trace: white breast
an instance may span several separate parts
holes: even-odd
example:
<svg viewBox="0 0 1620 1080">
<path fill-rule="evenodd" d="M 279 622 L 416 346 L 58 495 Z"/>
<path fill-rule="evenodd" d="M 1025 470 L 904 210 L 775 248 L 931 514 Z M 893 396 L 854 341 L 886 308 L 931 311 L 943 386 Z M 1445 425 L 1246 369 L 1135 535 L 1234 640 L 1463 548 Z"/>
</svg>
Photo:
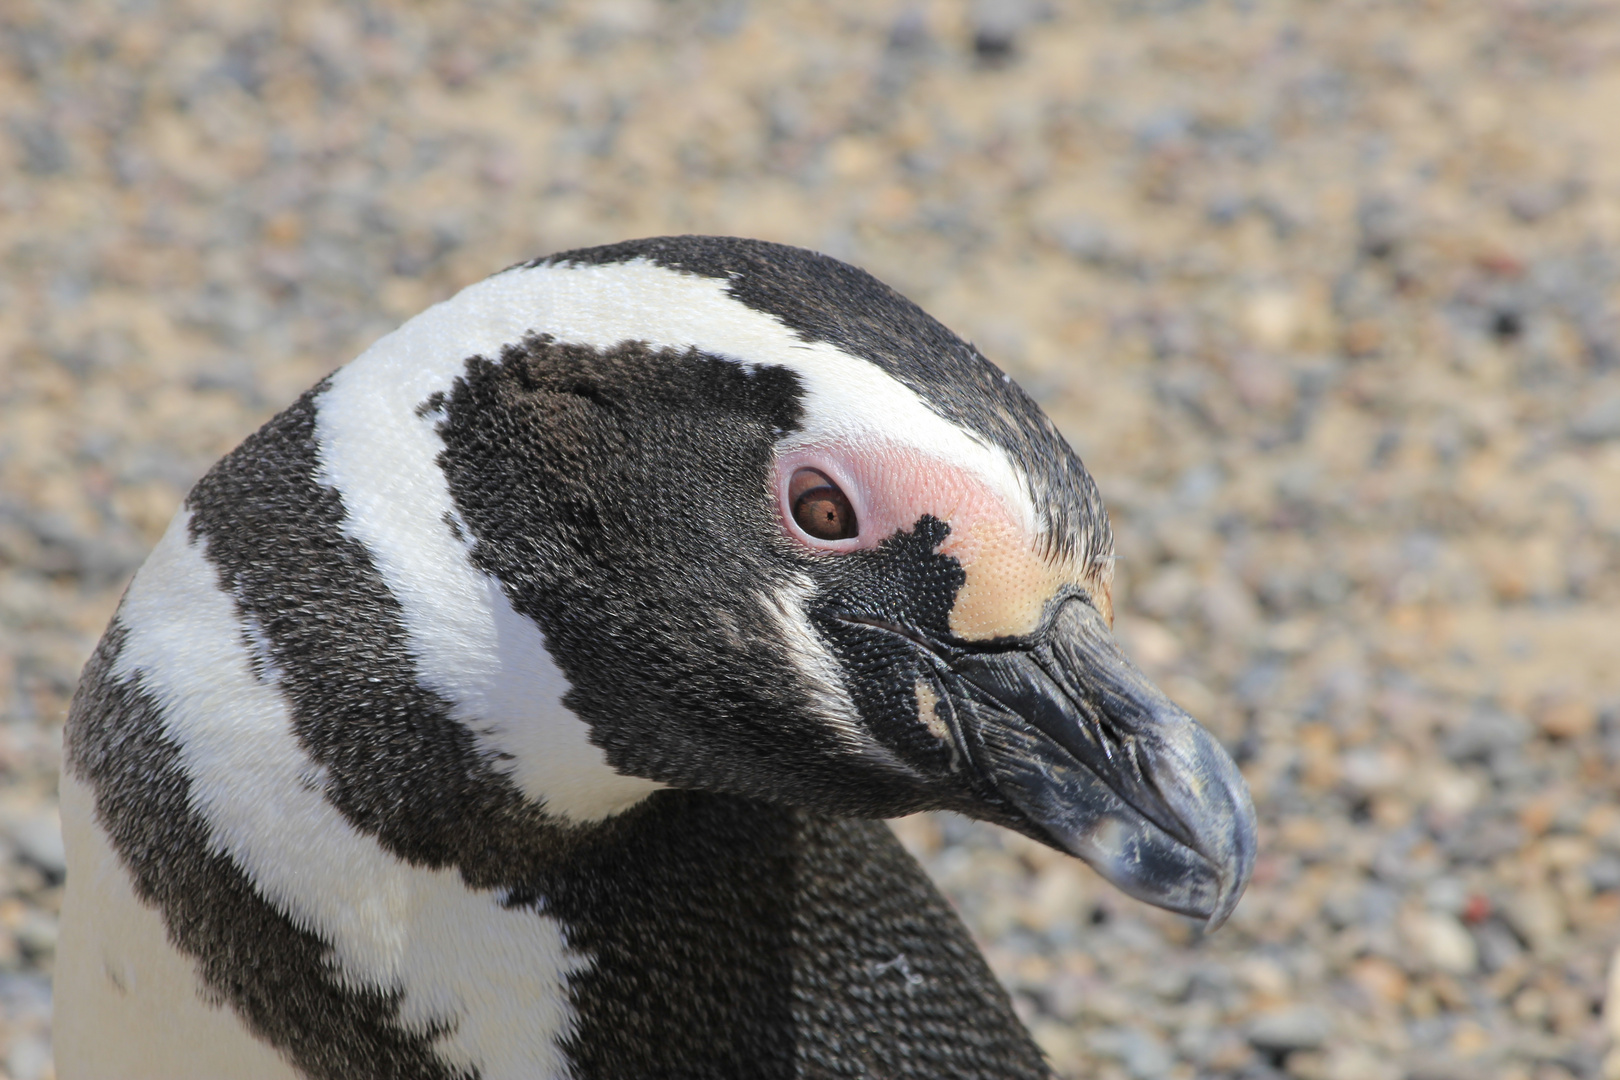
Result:
<svg viewBox="0 0 1620 1080">
<path fill-rule="evenodd" d="M 232 1009 L 205 1004 L 191 958 L 171 947 L 160 915 L 135 897 L 129 878 L 94 816 L 90 790 L 64 773 L 60 789 L 62 823 L 68 856 L 67 878 L 73 883 L 65 898 L 53 984 L 56 1073 L 60 1080 L 173 1080 L 180 1077 L 208 1077 L 223 1080 L 298 1080 L 297 1073 L 271 1048 L 251 1036 Z"/>
<path fill-rule="evenodd" d="M 127 592 L 118 617 L 128 631 L 113 673 L 119 679 L 135 677 L 162 708 L 164 730 L 189 778 L 191 806 L 208 821 L 212 848 L 229 856 L 266 901 L 329 945 L 333 974 L 347 985 L 398 993 L 403 1027 L 447 1031 L 433 1046 L 451 1067 L 473 1067 L 490 1080 L 530 1080 L 567 1075 L 560 1041 L 572 1024 L 566 979 L 585 962 L 566 947 L 559 924 L 530 908 L 503 906 L 503 895 L 467 887 L 456 870 L 412 867 L 353 829 L 311 781 L 320 772 L 295 739 L 289 712 L 275 683 L 256 678 L 244 626 L 203 553 L 188 537 L 187 514 L 179 515 Z M 62 1080 L 107 1080 L 112 1077 L 290 1077 L 296 1075 L 266 1047 L 252 1040 L 229 1007 L 204 1005 L 190 960 L 169 946 L 159 914 L 138 902 L 125 871 L 94 820 L 89 793 L 64 776 L 63 808 L 70 886 L 63 920 L 57 1032 Z"/>
</svg>

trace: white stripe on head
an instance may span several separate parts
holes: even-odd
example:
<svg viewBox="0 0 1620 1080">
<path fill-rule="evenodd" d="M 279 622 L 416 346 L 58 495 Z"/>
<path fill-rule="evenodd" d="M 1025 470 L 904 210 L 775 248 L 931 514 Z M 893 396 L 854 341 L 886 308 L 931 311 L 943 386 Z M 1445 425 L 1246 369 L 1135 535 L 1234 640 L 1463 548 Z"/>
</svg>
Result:
<svg viewBox="0 0 1620 1080">
<path fill-rule="evenodd" d="M 468 289 L 494 289 L 529 316 L 529 328 L 563 342 L 608 347 L 626 340 L 641 340 L 654 347 L 691 348 L 746 364 L 783 366 L 798 374 L 805 390 L 803 428 L 779 445 L 784 452 L 808 446 L 860 447 L 872 442 L 904 444 L 917 452 L 979 475 L 1033 538 L 1040 526 L 1028 480 L 1001 450 L 932 411 L 916 393 L 875 364 L 823 341 L 806 342 L 774 316 L 750 307 L 727 294 L 727 280 L 670 270 L 640 258 L 622 264 L 542 266 L 509 270 Z"/>
<path fill-rule="evenodd" d="M 561 1041 L 573 1028 L 567 980 L 587 962 L 568 949 L 560 925 L 531 909 L 504 907 L 502 892 L 470 889 L 456 870 L 411 867 L 353 828 L 308 779 L 320 774 L 294 735 L 290 713 L 278 687 L 255 676 L 255 659 L 244 641 L 247 631 L 202 551 L 188 539 L 190 514 L 180 513 L 131 584 L 118 615 L 128 631 L 112 675 L 121 680 L 140 675 L 142 687 L 161 707 L 165 736 L 176 746 L 181 766 L 190 779 L 190 806 L 208 822 L 211 844 L 231 858 L 266 900 L 331 946 L 334 971 L 347 985 L 399 992 L 401 1023 L 412 1030 L 444 1029 L 434 1048 L 455 1069 L 474 1069 L 490 1079 L 566 1075 Z"/>
<path fill-rule="evenodd" d="M 520 790 L 555 814 L 577 821 L 597 820 L 637 802 L 662 784 L 617 773 L 588 738 L 588 727 L 560 700 L 570 685 L 548 652 L 537 624 L 513 609 L 498 579 L 478 570 L 450 522 L 466 537 L 437 457 L 446 448 L 436 429 L 439 415 L 417 415 L 417 407 L 435 391 L 448 392 L 472 355 L 499 357 L 501 346 L 523 337 L 515 322 L 479 322 L 476 315 L 500 305 L 458 303 L 472 289 L 407 323 L 332 377 L 329 389 L 317 400 L 318 479 L 339 491 L 345 510 L 343 533 L 365 545 L 391 594 L 399 601 L 419 681 L 452 703 L 455 718 L 477 733 L 495 768 L 505 770 Z"/>
<path fill-rule="evenodd" d="M 608 348 L 629 340 L 680 350 L 691 348 L 743 364 L 783 366 L 798 374 L 805 389 L 803 428 L 781 444 L 784 451 L 817 444 L 862 445 L 872 440 L 899 444 L 980 476 L 1033 537 L 1040 524 L 1027 478 L 1002 450 L 932 411 L 916 393 L 875 364 L 823 341 L 805 341 L 774 316 L 754 309 L 727 294 L 727 280 L 671 270 L 640 258 L 620 264 L 516 267 L 473 284 L 378 341 L 333 380 L 363 380 L 372 392 L 387 395 L 387 411 L 396 425 L 433 392 L 446 390 L 474 354 L 499 362 L 502 346 L 519 344 L 528 334 L 549 334 L 560 343 Z M 365 375 L 349 374 L 355 368 L 377 369 Z"/>
</svg>

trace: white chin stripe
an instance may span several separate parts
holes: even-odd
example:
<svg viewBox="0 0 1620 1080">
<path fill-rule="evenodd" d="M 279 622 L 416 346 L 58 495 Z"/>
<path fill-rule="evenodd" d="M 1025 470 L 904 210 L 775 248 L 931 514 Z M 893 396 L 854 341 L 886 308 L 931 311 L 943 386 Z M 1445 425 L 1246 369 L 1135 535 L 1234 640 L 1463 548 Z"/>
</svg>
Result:
<svg viewBox="0 0 1620 1080">
<path fill-rule="evenodd" d="M 521 339 L 507 324 L 478 318 L 501 307 L 496 303 L 460 304 L 467 292 L 407 323 L 332 377 L 329 389 L 316 400 L 320 480 L 339 491 L 345 510 L 343 533 L 365 545 L 390 593 L 398 600 L 420 683 L 453 704 L 453 716 L 477 734 L 494 767 L 506 772 L 519 789 L 549 812 L 574 821 L 594 821 L 630 806 L 663 785 L 617 773 L 589 740 L 587 725 L 561 703 L 569 684 L 549 654 L 538 626 L 512 607 L 499 581 L 475 567 L 444 475 L 436 460 L 446 447 L 434 428 L 439 416 L 418 414 L 417 409 L 435 391 L 449 392 L 469 357 L 482 352 L 498 358 L 501 344 Z"/>
<path fill-rule="evenodd" d="M 470 889 L 456 869 L 429 870 L 410 866 L 352 828 L 311 779 L 321 774 L 296 740 L 288 707 L 273 682 L 256 677 L 243 623 L 201 550 L 188 541 L 189 513 L 179 514 L 131 585 L 119 613 L 128 633 L 113 673 L 120 680 L 136 677 L 161 707 L 164 730 L 190 780 L 192 808 L 209 823 L 211 843 L 238 866 L 265 900 L 330 945 L 334 974 L 348 986 L 399 992 L 401 1025 L 415 1031 L 437 1026 L 448 1032 L 433 1047 L 453 1069 L 473 1069 L 492 1079 L 566 1076 L 566 1060 L 559 1043 L 573 1027 L 567 979 L 586 963 L 567 948 L 560 925 L 529 907 L 506 908 L 501 893 Z"/>
</svg>

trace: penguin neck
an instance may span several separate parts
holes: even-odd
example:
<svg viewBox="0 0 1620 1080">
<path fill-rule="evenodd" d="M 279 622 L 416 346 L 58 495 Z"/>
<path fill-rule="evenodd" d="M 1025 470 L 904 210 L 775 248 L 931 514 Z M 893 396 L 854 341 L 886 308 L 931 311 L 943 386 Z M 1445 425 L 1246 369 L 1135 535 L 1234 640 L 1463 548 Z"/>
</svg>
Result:
<svg viewBox="0 0 1620 1080">
<path fill-rule="evenodd" d="M 584 888 L 596 899 L 630 888 L 680 909 L 691 901 L 688 891 L 700 892 L 718 878 L 733 882 L 732 891 L 787 892 L 793 881 L 783 861 L 808 817 L 805 813 L 744 797 L 665 788 L 620 812 L 589 823 L 548 823 L 529 850 L 516 856 L 508 887 L 532 891 L 546 900 L 546 913 L 562 918 L 565 906 Z"/>
<path fill-rule="evenodd" d="M 589 959 L 568 979 L 575 1020 L 566 1048 L 577 1076 L 926 1076 L 946 1079 L 991 1076 L 1032 1080 L 1050 1075 L 959 920 L 881 821 L 826 817 L 738 797 L 668 790 L 572 837 L 536 908 L 561 923 L 570 947 Z"/>
<path fill-rule="evenodd" d="M 514 889 L 532 891 L 545 915 L 567 924 L 571 946 L 588 948 L 588 940 L 611 946 L 612 939 L 664 934 L 746 901 L 764 911 L 787 902 L 797 886 L 792 854 L 808 819 L 803 813 L 740 797 L 668 789 L 651 795 L 626 811 L 593 824 L 566 827 L 547 840 L 556 846 L 530 876 L 510 883 Z"/>
<path fill-rule="evenodd" d="M 667 789 L 600 823 L 567 829 L 551 862 L 532 881 L 534 910 L 560 925 L 569 948 L 584 961 L 567 982 L 576 1025 L 569 1047 L 578 1075 L 667 1075 L 670 1063 L 729 1059 L 746 1063 L 752 1075 L 792 1075 L 796 941 L 807 904 L 801 856 L 806 830 L 814 831 L 819 822 L 795 811 L 736 797 Z M 656 1037 L 628 1040 L 624 1032 L 655 1023 Z"/>
</svg>

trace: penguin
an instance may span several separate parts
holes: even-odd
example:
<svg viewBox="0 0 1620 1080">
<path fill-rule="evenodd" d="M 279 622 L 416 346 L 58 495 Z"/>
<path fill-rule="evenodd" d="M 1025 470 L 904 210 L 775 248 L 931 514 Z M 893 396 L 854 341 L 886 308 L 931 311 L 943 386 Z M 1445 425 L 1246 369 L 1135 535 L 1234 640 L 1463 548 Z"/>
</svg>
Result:
<svg viewBox="0 0 1620 1080">
<path fill-rule="evenodd" d="M 972 346 L 866 272 L 811 251 L 748 239 L 680 236 L 571 251 L 510 267 L 418 315 L 325 378 L 221 460 L 196 485 L 130 586 L 84 672 L 67 723 L 60 800 L 69 865 L 55 981 L 57 1074 L 65 1080 L 203 1077 L 243 1080 L 627 1080 L 631 1078 L 1037 1078 L 1050 1071 L 961 922 L 881 819 L 928 810 L 951 810 L 1015 830 L 1084 860 L 1130 896 L 1219 925 L 1241 896 L 1256 856 L 1255 812 L 1239 771 L 1217 742 L 1126 659 L 1112 637 L 1112 533 L 1093 479 L 1037 404 Z"/>
</svg>

